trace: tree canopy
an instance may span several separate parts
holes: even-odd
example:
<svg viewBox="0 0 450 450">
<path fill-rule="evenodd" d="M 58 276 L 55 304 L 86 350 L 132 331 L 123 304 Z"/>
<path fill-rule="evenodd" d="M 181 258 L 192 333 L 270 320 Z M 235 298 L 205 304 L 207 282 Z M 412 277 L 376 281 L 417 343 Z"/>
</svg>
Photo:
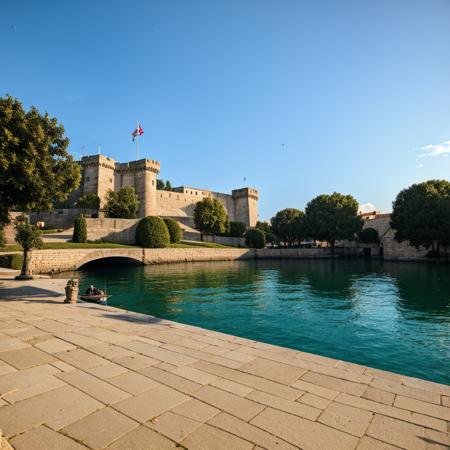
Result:
<svg viewBox="0 0 450 450">
<path fill-rule="evenodd" d="M 160 190 L 173 191 L 173 188 L 171 182 L 168 180 L 164 181 L 163 179 L 157 179 L 157 185 L 156 183 L 157 190 Z"/>
<path fill-rule="evenodd" d="M 196 228 L 202 233 L 218 235 L 225 232 L 228 219 L 227 214 L 221 202 L 216 198 L 211 198 L 207 197 L 196 203 L 194 211 L 194 220 Z"/>
<path fill-rule="evenodd" d="M 128 219 L 137 218 L 139 209 L 139 200 L 134 188 L 130 186 L 121 189 L 115 192 L 110 190 L 107 195 L 105 208 L 104 209 L 107 217 L 112 218 L 126 218 Z"/>
<path fill-rule="evenodd" d="M 395 239 L 400 242 L 407 240 L 415 247 L 423 246 L 431 249 L 432 256 L 440 256 L 441 245 L 450 245 L 450 182 L 443 180 L 430 180 L 425 182 L 413 185 L 399 193 L 393 203 L 393 211 L 391 217 L 391 226 L 395 231 Z"/>
<path fill-rule="evenodd" d="M 229 235 L 232 237 L 243 237 L 246 231 L 247 227 L 245 223 L 237 221 L 230 221 L 230 228 Z"/>
<path fill-rule="evenodd" d="M 359 233 L 358 238 L 359 242 L 364 243 L 378 243 L 379 241 L 379 234 L 377 230 L 373 228 L 370 227 L 362 229 Z"/>
<path fill-rule="evenodd" d="M 20 101 L 10 96 L 0 98 L 0 223 L 7 223 L 9 219 L 9 211 L 14 210 L 21 210 L 26 212 L 32 210 L 46 211 L 51 210 L 53 202 L 66 200 L 70 192 L 78 187 L 80 180 L 80 169 L 67 150 L 69 140 L 64 133 L 64 127 L 58 122 L 56 118 L 52 118 L 46 113 L 42 115 L 35 107 L 31 107 L 29 111 L 25 111 Z"/>
<path fill-rule="evenodd" d="M 326 241 L 333 247 L 337 240 L 353 240 L 361 230 L 363 225 L 363 220 L 357 215 L 358 209 L 358 202 L 350 195 L 345 195 L 335 192 L 330 195 L 323 194 L 316 197 L 309 202 L 305 210 L 305 222 L 308 236 L 316 240 Z"/>
<path fill-rule="evenodd" d="M 100 199 L 98 195 L 94 193 L 87 193 L 79 198 L 74 205 L 78 208 L 83 209 L 91 209 L 98 210 L 100 207 Z"/>
<path fill-rule="evenodd" d="M 301 210 L 294 208 L 287 208 L 278 212 L 271 220 L 271 229 L 278 239 L 286 245 L 292 246 L 297 243 L 298 245 L 305 237 L 304 214 Z"/>
</svg>

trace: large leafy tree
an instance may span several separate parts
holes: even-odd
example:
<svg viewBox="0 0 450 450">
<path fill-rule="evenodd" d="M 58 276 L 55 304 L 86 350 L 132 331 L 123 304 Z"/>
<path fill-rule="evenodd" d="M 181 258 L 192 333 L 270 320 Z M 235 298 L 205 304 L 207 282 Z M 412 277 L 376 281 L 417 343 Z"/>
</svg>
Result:
<svg viewBox="0 0 450 450">
<path fill-rule="evenodd" d="M 286 245 L 292 246 L 296 243 L 299 244 L 305 237 L 304 214 L 301 210 L 294 208 L 287 208 L 278 212 L 271 220 L 271 229 L 278 239 Z"/>
<path fill-rule="evenodd" d="M 450 245 L 450 182 L 443 180 L 431 180 L 426 182 L 415 184 L 400 192 L 393 203 L 393 212 L 391 216 L 391 226 L 395 231 L 395 239 L 400 242 L 407 240 L 415 247 L 423 246 L 426 248 L 431 248 L 431 255 L 439 257 L 442 245 Z"/>
<path fill-rule="evenodd" d="M 130 219 L 137 218 L 139 209 L 139 200 L 134 188 L 130 186 L 121 189 L 115 192 L 110 190 L 107 194 L 106 204 L 104 209 L 107 217 L 112 218 L 123 218 Z"/>
<path fill-rule="evenodd" d="M 20 101 L 10 96 L 0 98 L 0 223 L 9 223 L 9 211 L 14 210 L 21 210 L 26 212 L 32 210 L 48 211 L 52 209 L 52 203 L 66 200 L 70 192 L 78 186 L 80 179 L 80 169 L 71 156 L 67 151 L 69 140 L 64 133 L 64 128 L 55 118 L 51 118 L 47 113 L 42 114 L 33 106 L 26 112 Z"/>
<path fill-rule="evenodd" d="M 361 231 L 363 224 L 363 220 L 357 215 L 358 209 L 358 202 L 350 195 L 345 195 L 335 192 L 330 195 L 323 194 L 316 197 L 309 202 L 305 210 L 305 222 L 308 235 L 315 240 L 327 241 L 332 248 L 337 240 L 354 240 L 357 234 Z"/>
<path fill-rule="evenodd" d="M 216 198 L 211 198 L 207 197 L 196 203 L 194 211 L 194 220 L 196 228 L 202 233 L 209 234 L 218 235 L 226 231 L 228 220 L 228 216 L 221 202 Z"/>
</svg>

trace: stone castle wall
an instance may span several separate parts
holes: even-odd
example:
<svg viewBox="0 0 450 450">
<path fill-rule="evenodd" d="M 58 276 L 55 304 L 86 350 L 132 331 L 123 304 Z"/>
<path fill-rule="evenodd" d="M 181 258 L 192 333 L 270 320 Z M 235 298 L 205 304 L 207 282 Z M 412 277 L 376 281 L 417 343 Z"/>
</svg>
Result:
<svg viewBox="0 0 450 450">
<path fill-rule="evenodd" d="M 255 226 L 258 219 L 257 207 L 258 193 L 254 188 L 245 188 L 234 190 L 231 195 L 194 188 L 186 187 L 177 188 L 173 191 L 156 190 L 156 178 L 161 169 L 158 161 L 145 159 L 123 163 L 117 163 L 112 159 L 102 155 L 95 156 L 83 157 L 80 163 L 82 167 L 82 180 L 80 186 L 70 197 L 72 204 L 80 196 L 89 193 L 95 193 L 100 197 L 101 207 L 105 206 L 106 193 L 110 190 L 116 191 L 124 187 L 131 186 L 135 189 L 140 201 L 139 217 L 144 217 L 150 215 L 157 215 L 165 217 L 192 217 L 196 203 L 206 197 L 214 197 L 219 199 L 226 208 L 230 221 L 241 221 L 250 226 Z"/>
</svg>

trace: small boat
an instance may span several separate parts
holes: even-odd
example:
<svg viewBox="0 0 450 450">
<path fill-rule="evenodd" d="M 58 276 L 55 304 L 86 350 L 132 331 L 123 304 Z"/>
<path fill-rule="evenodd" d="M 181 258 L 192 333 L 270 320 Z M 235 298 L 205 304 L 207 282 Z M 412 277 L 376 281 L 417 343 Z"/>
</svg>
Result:
<svg viewBox="0 0 450 450">
<path fill-rule="evenodd" d="M 107 300 L 110 296 L 111 295 L 103 294 L 91 295 L 83 294 L 82 294 L 78 297 L 82 300 L 87 302 L 105 305 L 107 304 Z"/>
</svg>

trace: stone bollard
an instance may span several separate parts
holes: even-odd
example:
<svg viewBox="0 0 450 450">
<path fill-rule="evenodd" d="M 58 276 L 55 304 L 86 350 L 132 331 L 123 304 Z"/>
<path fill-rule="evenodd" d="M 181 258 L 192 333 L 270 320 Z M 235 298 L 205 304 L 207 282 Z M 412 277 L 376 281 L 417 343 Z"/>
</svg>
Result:
<svg viewBox="0 0 450 450">
<path fill-rule="evenodd" d="M 78 294 L 79 290 L 79 280 L 75 278 L 70 278 L 72 279 L 69 279 L 65 288 L 66 298 L 65 297 L 64 303 L 70 303 L 72 304 L 77 303 Z"/>
</svg>

